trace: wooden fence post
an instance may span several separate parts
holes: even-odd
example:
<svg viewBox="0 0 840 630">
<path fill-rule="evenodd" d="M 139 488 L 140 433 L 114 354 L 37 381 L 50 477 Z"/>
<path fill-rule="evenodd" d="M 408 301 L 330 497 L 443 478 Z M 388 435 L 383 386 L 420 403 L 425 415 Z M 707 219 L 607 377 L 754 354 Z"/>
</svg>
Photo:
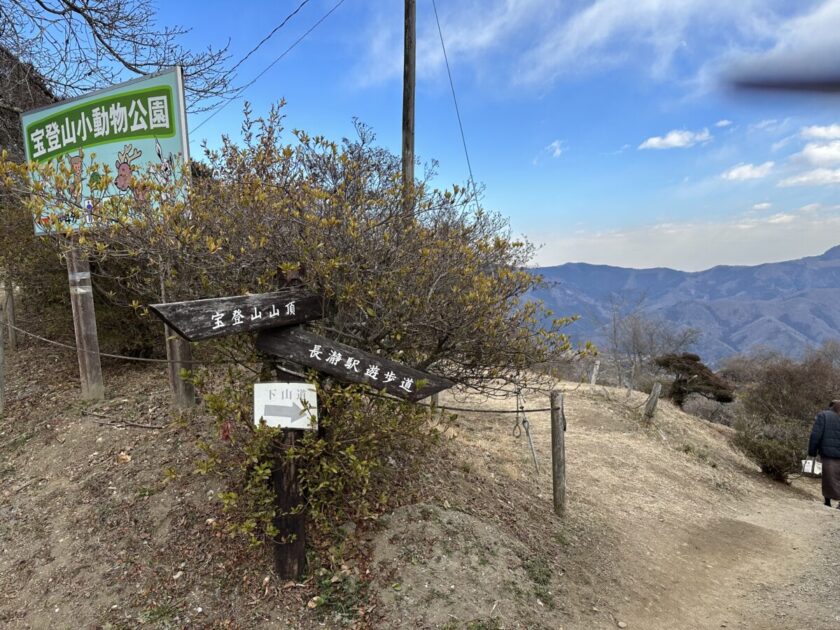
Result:
<svg viewBox="0 0 840 630">
<path fill-rule="evenodd" d="M 600 360 L 596 360 L 593 366 L 590 381 L 590 385 L 592 386 L 596 385 L 600 366 Z"/>
<path fill-rule="evenodd" d="M 182 379 L 181 374 L 182 370 L 192 371 L 192 348 L 189 342 L 179 336 L 170 326 L 164 325 L 166 354 L 168 361 L 168 373 L 171 390 L 177 406 L 182 408 L 193 407 L 196 403 L 196 397 L 195 388 L 192 382 Z"/>
<path fill-rule="evenodd" d="M 555 513 L 559 516 L 564 515 L 566 502 L 565 493 L 566 489 L 565 468 L 565 437 L 566 423 L 564 411 L 564 397 L 563 393 L 555 390 L 550 393 L 552 453 L 553 504 Z"/>
<path fill-rule="evenodd" d="M 4 414 L 5 404 L 5 360 L 4 347 L 5 341 L 4 336 L 3 325 L 5 318 L 5 310 L 0 302 L 0 418 L 2 418 Z"/>
<path fill-rule="evenodd" d="M 434 416 L 434 414 L 438 411 L 439 399 L 439 394 L 435 392 L 429 399 L 429 406 L 428 410 L 430 416 Z"/>
<path fill-rule="evenodd" d="M 196 403 L 195 387 L 192 383 L 181 378 L 181 370 L 192 371 L 192 348 L 189 341 L 183 338 L 172 328 L 164 323 L 165 347 L 168 362 L 168 376 L 171 390 L 177 407 L 184 408 L 193 407 Z M 161 298 L 164 303 L 167 299 L 165 279 L 169 272 L 161 273 L 160 282 Z"/>
<path fill-rule="evenodd" d="M 13 353 L 17 348 L 17 332 L 15 328 L 16 324 L 14 293 L 14 282 L 9 278 L 8 286 L 4 285 L 3 290 L 3 303 L 2 308 L 4 312 L 6 325 L 8 331 L 9 349 Z"/>
<path fill-rule="evenodd" d="M 659 382 L 655 382 L 653 386 L 650 394 L 645 404 L 643 415 L 645 420 L 650 420 L 655 413 L 658 401 L 661 391 L 661 385 Z"/>
<path fill-rule="evenodd" d="M 92 291 L 90 268 L 87 258 L 83 256 L 77 245 L 73 242 L 66 256 L 78 360 L 79 364 L 82 397 L 86 399 L 104 399 L 104 387 L 100 360 L 95 309 Z"/>
</svg>

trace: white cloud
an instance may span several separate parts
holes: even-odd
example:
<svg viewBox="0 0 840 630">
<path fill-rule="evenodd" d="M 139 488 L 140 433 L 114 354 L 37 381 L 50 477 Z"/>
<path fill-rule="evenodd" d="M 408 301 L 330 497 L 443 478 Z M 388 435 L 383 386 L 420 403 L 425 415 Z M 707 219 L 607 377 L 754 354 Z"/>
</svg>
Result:
<svg viewBox="0 0 840 630">
<path fill-rule="evenodd" d="M 721 178 L 732 181 L 739 181 L 764 178 L 770 173 L 774 165 L 774 161 L 769 161 L 759 165 L 749 164 L 745 163 L 739 164 L 733 167 L 721 174 Z"/>
<path fill-rule="evenodd" d="M 682 0 L 675 2 L 660 0 L 578 0 L 571 2 L 556 0 L 450 0 L 439 7 L 440 22 L 450 62 L 470 66 L 478 73 L 492 78 L 495 86 L 500 82 L 525 84 L 542 90 L 560 76 L 634 64 L 641 73 L 664 79 L 679 64 L 682 69 L 695 60 L 716 59 L 735 46 L 755 51 L 757 41 L 764 41 L 777 30 L 782 17 L 775 7 L 768 8 L 766 0 Z M 354 44 L 362 49 L 363 54 L 353 53 L 359 61 L 354 83 L 371 84 L 400 79 L 402 72 L 402 11 L 400 3 L 372 2 L 368 5 L 367 28 L 360 31 Z M 436 24 L 427 7 L 425 15 L 418 11 L 417 34 L 418 79 L 440 78 L 443 60 Z"/>
<path fill-rule="evenodd" d="M 771 151 L 776 152 L 788 145 L 792 141 L 797 137 L 795 136 L 787 136 L 775 142 L 771 146 Z"/>
<path fill-rule="evenodd" d="M 494 53 L 507 52 L 507 56 L 521 54 L 521 47 L 513 41 L 518 34 L 532 32 L 540 22 L 553 14 L 552 3 L 546 0 L 488 0 L 479 4 L 471 0 L 458 0 L 440 6 L 440 20 L 450 64 L 486 64 Z M 398 3 L 370 3 L 372 15 L 366 20 L 371 27 L 358 34 L 364 54 L 359 57 L 355 79 L 362 85 L 370 85 L 403 78 L 403 32 L 402 5 Z M 418 80 L 440 76 L 445 61 L 435 21 L 418 16 L 417 27 L 416 58 Z M 503 69 L 494 66 L 493 71 L 497 76 Z"/>
<path fill-rule="evenodd" d="M 767 210 L 773 206 L 770 202 L 760 202 L 752 205 L 751 210 L 756 211 L 762 211 Z"/>
<path fill-rule="evenodd" d="M 539 166 L 544 160 L 547 157 L 554 159 L 560 158 L 566 150 L 566 146 L 564 140 L 556 139 L 541 149 L 541 151 L 533 158 L 532 163 L 535 166 Z"/>
<path fill-rule="evenodd" d="M 725 119 L 721 119 L 723 120 L 720 120 L 715 123 L 715 127 L 722 128 L 724 128 L 729 126 L 733 124 L 731 120 Z"/>
<path fill-rule="evenodd" d="M 677 3 L 660 0 L 595 0 L 588 3 L 562 3 L 576 7 L 557 20 L 542 23 L 552 25 L 544 34 L 534 36 L 536 44 L 524 55 L 520 79 L 525 83 L 541 84 L 565 73 L 573 73 L 594 68 L 612 67 L 637 63 L 643 71 L 661 78 L 672 69 L 674 58 L 700 53 L 704 58 L 728 46 L 732 40 L 753 44 L 756 34 L 768 31 L 768 20 L 776 22 L 772 12 L 767 11 L 760 0 L 742 0 L 735 2 L 724 0 L 681 0 Z M 710 38 L 705 35 L 712 31 L 721 37 Z"/>
<path fill-rule="evenodd" d="M 774 129 L 779 126 L 780 122 L 776 119 L 765 119 L 752 124 L 748 127 L 750 131 Z"/>
<path fill-rule="evenodd" d="M 712 138 L 707 128 L 696 132 L 685 130 L 671 130 L 664 136 L 654 136 L 647 139 L 638 146 L 638 149 L 658 149 L 687 148 L 699 143 L 709 142 Z"/>
<path fill-rule="evenodd" d="M 706 269 L 720 264 L 751 265 L 774 261 L 795 259 L 820 253 L 837 244 L 837 235 L 840 230 L 840 213 L 784 213 L 767 217 L 737 218 L 729 220 L 656 225 L 604 232 L 589 231 L 584 234 L 564 234 L 548 235 L 541 233 L 533 235 L 534 241 L 547 245 L 538 252 L 537 264 L 545 266 L 574 261 L 644 268 L 663 266 L 690 271 Z"/>
<path fill-rule="evenodd" d="M 819 168 L 783 179 L 777 185 L 781 187 L 806 186 L 820 186 L 840 184 L 840 169 Z"/>
<path fill-rule="evenodd" d="M 840 140 L 836 140 L 828 143 L 807 143 L 800 153 L 795 154 L 793 157 L 803 160 L 815 166 L 829 166 L 840 163 Z"/>
<path fill-rule="evenodd" d="M 836 76 L 837 59 L 840 54 L 840 38 L 836 37 L 840 29 L 840 3 L 836 0 L 823 0 L 822 2 L 800 3 L 790 3 L 801 10 L 804 6 L 804 13 L 795 14 L 786 19 L 782 18 L 774 32 L 767 33 L 772 45 L 761 52 L 744 55 L 731 73 L 735 78 L 761 82 L 824 81 Z"/>
<path fill-rule="evenodd" d="M 790 223 L 794 221 L 796 217 L 791 214 L 780 213 L 767 218 L 767 222 L 771 224 L 783 224 Z"/>
<path fill-rule="evenodd" d="M 812 203 L 802 206 L 796 210 L 797 212 L 813 214 L 819 211 L 823 208 L 823 205 L 819 203 Z"/>
<path fill-rule="evenodd" d="M 810 139 L 826 140 L 835 139 L 840 139 L 840 125 L 836 124 L 825 126 L 810 126 L 802 128 L 800 133 L 803 138 Z"/>
</svg>

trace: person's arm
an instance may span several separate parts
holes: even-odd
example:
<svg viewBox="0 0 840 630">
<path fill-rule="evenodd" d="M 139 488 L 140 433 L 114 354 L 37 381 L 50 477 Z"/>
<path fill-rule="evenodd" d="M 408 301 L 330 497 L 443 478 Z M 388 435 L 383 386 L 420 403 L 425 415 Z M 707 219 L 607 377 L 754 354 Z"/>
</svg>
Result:
<svg viewBox="0 0 840 630">
<path fill-rule="evenodd" d="M 808 457 L 816 457 L 823 435 L 825 423 L 825 418 L 823 413 L 819 413 L 816 417 L 810 437 L 808 449 Z"/>
</svg>

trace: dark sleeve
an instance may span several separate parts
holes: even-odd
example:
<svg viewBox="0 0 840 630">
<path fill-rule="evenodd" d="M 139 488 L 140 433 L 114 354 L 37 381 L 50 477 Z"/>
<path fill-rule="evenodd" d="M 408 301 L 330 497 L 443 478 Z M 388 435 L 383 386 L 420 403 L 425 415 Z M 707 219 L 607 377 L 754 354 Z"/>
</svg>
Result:
<svg viewBox="0 0 840 630">
<path fill-rule="evenodd" d="M 808 457 L 815 457 L 818 453 L 819 448 L 823 435 L 825 424 L 825 417 L 823 413 L 819 413 L 816 417 L 810 437 L 808 449 Z"/>
</svg>

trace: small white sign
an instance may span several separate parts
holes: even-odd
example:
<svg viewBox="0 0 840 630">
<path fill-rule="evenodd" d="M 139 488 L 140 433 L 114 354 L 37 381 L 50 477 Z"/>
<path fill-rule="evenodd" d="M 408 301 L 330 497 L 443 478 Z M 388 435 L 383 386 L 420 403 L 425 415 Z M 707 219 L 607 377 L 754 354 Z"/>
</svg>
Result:
<svg viewBox="0 0 840 630">
<path fill-rule="evenodd" d="M 255 383 L 254 388 L 254 423 L 258 425 L 261 419 L 269 426 L 290 429 L 318 429 L 316 388 L 313 384 L 301 383 Z"/>
</svg>

